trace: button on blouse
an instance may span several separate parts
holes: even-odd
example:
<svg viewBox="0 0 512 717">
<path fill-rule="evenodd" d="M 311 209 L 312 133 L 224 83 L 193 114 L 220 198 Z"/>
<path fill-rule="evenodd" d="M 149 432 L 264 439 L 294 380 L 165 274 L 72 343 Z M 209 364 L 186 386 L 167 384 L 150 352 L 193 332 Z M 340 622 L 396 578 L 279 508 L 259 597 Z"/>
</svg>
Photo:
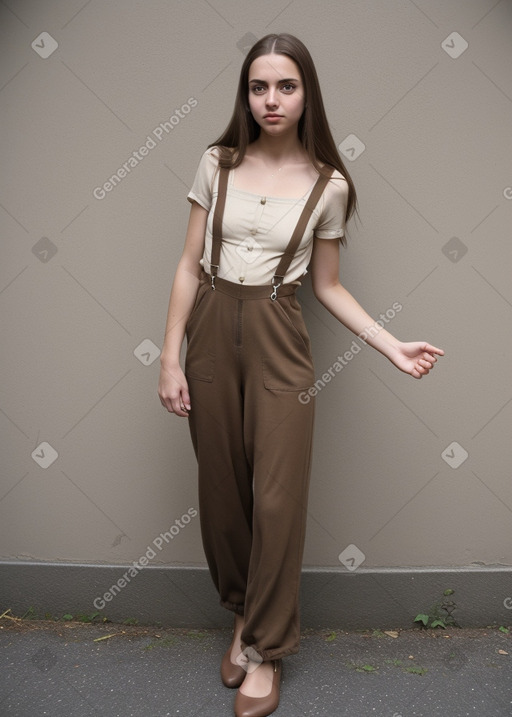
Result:
<svg viewBox="0 0 512 717">
<path fill-rule="evenodd" d="M 218 276 L 229 281 L 253 285 L 270 284 L 273 274 L 286 247 L 308 197 L 314 187 L 314 181 L 303 197 L 295 198 L 264 196 L 236 188 L 233 183 L 236 170 L 229 173 L 226 201 L 223 219 L 221 255 Z M 344 234 L 348 189 L 348 185 L 342 174 L 335 170 L 309 220 L 298 248 L 285 277 L 285 283 L 298 282 L 306 274 L 313 246 L 313 237 L 339 240 Z M 207 222 L 204 251 L 200 263 L 206 272 L 210 272 L 213 215 L 218 193 L 218 156 L 216 148 L 212 146 L 203 153 L 190 191 L 186 198 L 191 202 L 196 201 L 209 212 Z"/>
</svg>

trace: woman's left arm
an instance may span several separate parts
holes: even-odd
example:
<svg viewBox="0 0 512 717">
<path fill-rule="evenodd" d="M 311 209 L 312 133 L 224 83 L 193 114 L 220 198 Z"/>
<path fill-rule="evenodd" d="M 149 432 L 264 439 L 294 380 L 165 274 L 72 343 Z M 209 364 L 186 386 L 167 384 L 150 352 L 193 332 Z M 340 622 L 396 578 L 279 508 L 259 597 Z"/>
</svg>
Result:
<svg viewBox="0 0 512 717">
<path fill-rule="evenodd" d="M 399 369 L 418 379 L 427 374 L 437 361 L 436 354 L 442 356 L 444 351 L 426 342 L 405 342 L 400 341 L 374 321 L 349 292 L 339 282 L 339 240 L 315 238 L 310 268 L 313 292 L 321 304 L 337 319 L 350 330 L 389 359 Z"/>
</svg>

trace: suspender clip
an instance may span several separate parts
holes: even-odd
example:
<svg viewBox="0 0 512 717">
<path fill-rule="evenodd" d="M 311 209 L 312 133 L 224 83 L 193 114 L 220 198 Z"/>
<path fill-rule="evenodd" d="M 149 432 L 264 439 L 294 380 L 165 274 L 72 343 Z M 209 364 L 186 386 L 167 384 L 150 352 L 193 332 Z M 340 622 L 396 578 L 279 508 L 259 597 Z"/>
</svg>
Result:
<svg viewBox="0 0 512 717">
<path fill-rule="evenodd" d="M 212 290 L 215 290 L 215 280 L 219 266 L 217 265 L 212 264 L 210 265 L 211 269 L 211 286 Z M 215 269 L 215 271 L 212 270 Z"/>
<path fill-rule="evenodd" d="M 277 291 L 280 286 L 281 286 L 282 282 L 282 281 L 276 284 L 275 279 L 277 275 L 274 275 L 273 279 L 272 277 L 272 282 L 273 290 L 270 296 L 270 300 L 275 301 L 277 298 Z"/>
</svg>

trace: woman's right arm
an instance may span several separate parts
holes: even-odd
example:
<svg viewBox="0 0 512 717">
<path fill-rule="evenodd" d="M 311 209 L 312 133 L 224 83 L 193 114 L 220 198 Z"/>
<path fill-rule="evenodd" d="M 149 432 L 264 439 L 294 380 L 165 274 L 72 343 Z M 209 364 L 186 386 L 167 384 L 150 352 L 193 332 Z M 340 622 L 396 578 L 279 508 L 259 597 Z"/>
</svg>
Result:
<svg viewBox="0 0 512 717">
<path fill-rule="evenodd" d="M 181 348 L 185 333 L 186 325 L 194 304 L 199 284 L 201 269 L 199 262 L 203 254 L 208 211 L 194 201 L 191 208 L 183 253 L 177 267 L 171 291 L 163 346 L 160 358 L 161 367 L 159 380 L 158 391 L 161 403 L 169 411 L 186 418 L 191 407 L 187 381 L 179 363 Z M 186 406 L 184 411 L 180 406 Z"/>
</svg>

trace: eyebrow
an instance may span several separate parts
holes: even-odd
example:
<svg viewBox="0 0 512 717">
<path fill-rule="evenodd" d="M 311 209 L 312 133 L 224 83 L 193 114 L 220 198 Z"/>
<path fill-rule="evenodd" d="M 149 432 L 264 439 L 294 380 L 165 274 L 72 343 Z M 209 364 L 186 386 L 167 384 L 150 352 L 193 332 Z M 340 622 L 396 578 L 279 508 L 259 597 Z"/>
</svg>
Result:
<svg viewBox="0 0 512 717">
<path fill-rule="evenodd" d="M 300 81 L 298 79 L 294 78 L 290 78 L 286 79 L 282 79 L 278 81 L 281 83 L 296 82 Z M 263 80 L 255 79 L 249 80 L 249 83 L 267 84 L 267 82 Z"/>
</svg>

